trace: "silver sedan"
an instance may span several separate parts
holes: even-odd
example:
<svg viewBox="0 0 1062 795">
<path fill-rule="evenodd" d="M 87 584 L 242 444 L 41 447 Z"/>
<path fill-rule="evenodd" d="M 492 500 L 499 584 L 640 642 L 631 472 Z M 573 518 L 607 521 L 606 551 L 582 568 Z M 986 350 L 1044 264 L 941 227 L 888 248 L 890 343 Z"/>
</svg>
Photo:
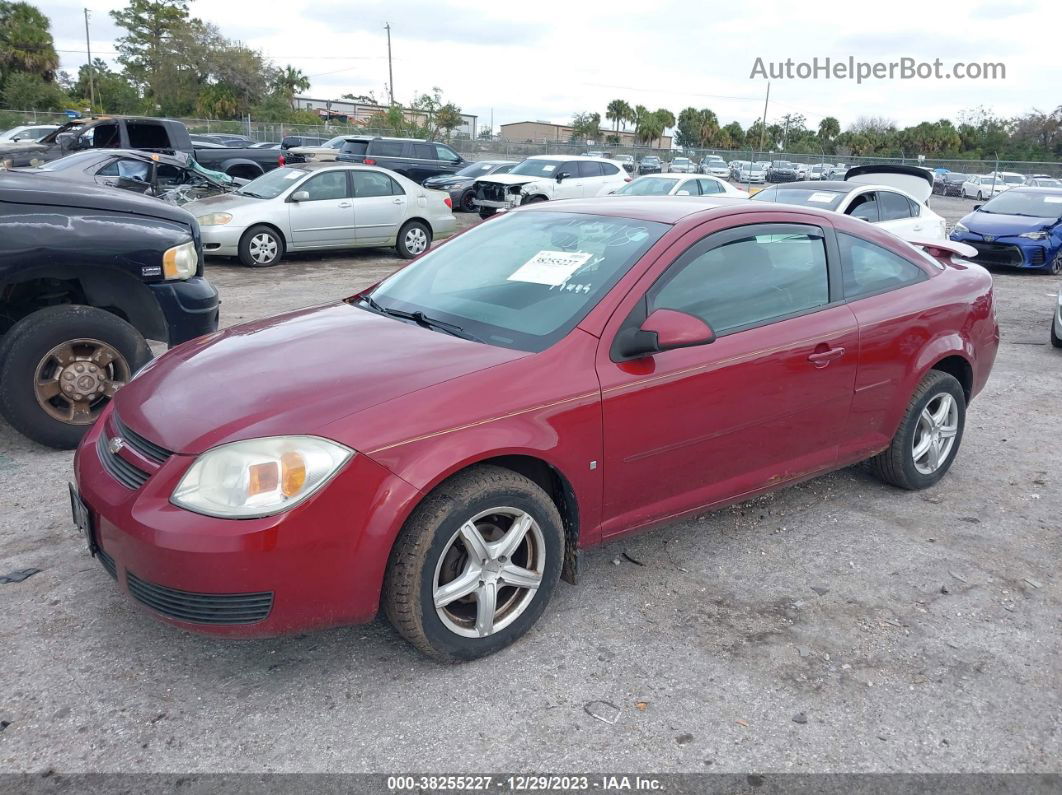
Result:
<svg viewBox="0 0 1062 795">
<path fill-rule="evenodd" d="M 235 256 L 247 267 L 265 267 L 277 264 L 287 251 L 394 246 L 402 258 L 413 258 L 429 248 L 433 239 L 451 234 L 457 228 L 448 193 L 426 189 L 395 173 L 377 167 L 330 162 L 302 164 L 274 169 L 231 194 L 195 201 L 184 206 L 199 220 L 206 255 Z"/>
</svg>

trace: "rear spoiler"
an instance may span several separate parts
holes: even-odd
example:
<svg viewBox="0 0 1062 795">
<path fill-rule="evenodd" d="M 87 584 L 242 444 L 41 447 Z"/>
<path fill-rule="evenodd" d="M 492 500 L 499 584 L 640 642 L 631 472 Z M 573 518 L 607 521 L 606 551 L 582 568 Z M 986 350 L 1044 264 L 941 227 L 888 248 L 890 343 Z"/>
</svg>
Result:
<svg viewBox="0 0 1062 795">
<path fill-rule="evenodd" d="M 917 240 L 907 239 L 910 244 L 921 248 L 934 257 L 953 255 L 966 259 L 974 257 L 978 254 L 978 250 L 972 246 L 960 242 L 948 240 Z"/>
</svg>

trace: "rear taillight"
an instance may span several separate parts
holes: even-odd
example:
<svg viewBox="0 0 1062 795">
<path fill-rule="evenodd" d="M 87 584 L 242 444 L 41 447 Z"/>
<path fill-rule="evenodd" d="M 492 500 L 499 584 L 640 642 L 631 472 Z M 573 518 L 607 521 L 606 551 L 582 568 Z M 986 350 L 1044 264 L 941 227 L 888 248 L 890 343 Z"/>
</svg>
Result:
<svg viewBox="0 0 1062 795">
<path fill-rule="evenodd" d="M 633 181 L 633 178 L 629 176 L 627 177 L 625 177 L 624 180 L 627 183 L 629 183 Z"/>
<path fill-rule="evenodd" d="M 366 158 L 362 161 L 367 165 L 376 165 L 376 161 L 370 158 Z"/>
<path fill-rule="evenodd" d="M 446 196 L 444 199 L 444 203 L 448 208 L 452 209 L 452 200 L 450 196 Z"/>
<path fill-rule="evenodd" d="M 277 161 L 278 167 L 284 167 L 286 164 L 286 158 L 283 154 L 278 157 Z"/>
</svg>

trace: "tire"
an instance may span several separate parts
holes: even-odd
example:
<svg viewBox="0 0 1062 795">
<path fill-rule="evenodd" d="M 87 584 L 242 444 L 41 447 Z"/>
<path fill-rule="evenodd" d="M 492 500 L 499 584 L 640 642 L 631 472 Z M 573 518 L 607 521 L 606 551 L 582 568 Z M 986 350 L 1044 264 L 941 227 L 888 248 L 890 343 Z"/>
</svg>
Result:
<svg viewBox="0 0 1062 795">
<path fill-rule="evenodd" d="M 1056 331 L 1056 324 L 1054 319 L 1052 319 L 1050 331 L 1050 340 L 1052 345 L 1056 348 L 1062 348 L 1062 338 L 1059 337 Z"/>
<path fill-rule="evenodd" d="M 478 465 L 447 480 L 427 496 L 408 519 L 392 550 L 383 588 L 383 610 L 389 621 L 408 642 L 430 657 L 443 662 L 471 660 L 494 653 L 513 643 L 531 628 L 544 612 L 559 579 L 564 555 L 564 536 L 559 511 L 546 493 L 529 479 L 510 470 L 490 465 Z M 496 545 L 512 531 L 516 513 L 531 520 L 515 552 L 507 556 Z M 461 532 L 472 521 L 477 529 L 474 537 L 491 545 L 482 547 L 479 559 L 497 557 L 477 572 L 474 554 Z M 441 587 L 465 580 L 467 594 L 436 608 L 436 594 Z M 505 585 L 506 567 L 512 576 L 538 574 L 537 589 Z M 483 632 L 479 619 L 487 614 L 502 627 Z M 484 611 L 492 593 L 501 607 L 489 614 Z"/>
<path fill-rule="evenodd" d="M 136 371 L 151 359 L 151 352 L 141 334 L 127 322 L 104 310 L 80 305 L 61 305 L 40 310 L 20 320 L 6 333 L 0 346 L 0 412 L 15 429 L 40 444 L 57 449 L 70 449 L 75 447 L 109 401 L 115 390 L 128 381 Z"/>
<path fill-rule="evenodd" d="M 539 203 L 547 201 L 547 197 L 540 195 L 536 195 L 528 199 L 523 203 L 526 205 Z"/>
<path fill-rule="evenodd" d="M 494 216 L 497 212 L 497 208 L 481 208 L 479 211 L 479 215 L 481 219 L 485 220 L 489 218 Z"/>
<path fill-rule="evenodd" d="M 977 196 L 978 197 L 976 197 L 978 201 L 984 201 L 982 192 L 978 190 Z"/>
<path fill-rule="evenodd" d="M 1054 258 L 1044 268 L 1042 271 L 1050 275 L 1058 275 L 1062 274 L 1062 247 L 1060 247 Z"/>
<path fill-rule="evenodd" d="M 459 203 L 459 208 L 463 211 L 471 213 L 476 211 L 475 202 L 476 195 L 474 190 L 467 190 L 461 197 Z"/>
<path fill-rule="evenodd" d="M 928 488 L 938 482 L 949 469 L 960 447 L 964 428 L 966 409 L 965 395 L 959 382 L 950 374 L 932 369 L 922 380 L 916 389 L 903 419 L 888 449 L 870 460 L 871 469 L 884 482 L 903 489 L 916 490 Z M 939 415 L 949 398 L 955 412 L 948 411 L 943 423 L 935 427 L 938 431 L 953 431 L 950 437 L 942 434 L 938 437 L 947 449 L 938 451 L 938 461 L 931 471 L 924 471 L 932 466 L 931 453 L 927 452 L 916 460 L 914 447 L 917 436 L 920 441 L 930 435 L 934 426 L 923 413 Z M 930 449 L 936 447 L 931 438 Z M 951 440 L 950 447 L 946 443 L 947 438 Z"/>
<path fill-rule="evenodd" d="M 247 230 L 242 237 L 238 246 L 238 256 L 241 263 L 246 266 L 258 268 L 275 266 L 283 258 L 285 251 L 285 245 L 282 237 L 274 228 L 264 225 L 256 225 Z"/>
<path fill-rule="evenodd" d="M 425 252 L 430 248 L 432 240 L 432 231 L 427 225 L 420 221 L 413 220 L 406 223 L 399 231 L 396 243 L 396 249 L 399 256 L 405 259 L 411 259 Z"/>
</svg>

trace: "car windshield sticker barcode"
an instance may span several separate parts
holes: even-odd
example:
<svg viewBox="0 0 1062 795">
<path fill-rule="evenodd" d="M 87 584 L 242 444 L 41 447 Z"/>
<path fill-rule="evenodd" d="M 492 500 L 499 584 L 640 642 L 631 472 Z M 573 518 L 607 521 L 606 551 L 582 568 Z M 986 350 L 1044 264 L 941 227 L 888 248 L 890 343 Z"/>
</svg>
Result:
<svg viewBox="0 0 1062 795">
<path fill-rule="evenodd" d="M 831 203 L 835 197 L 834 194 L 827 192 L 815 192 L 808 199 L 809 202 L 824 203 Z"/>
<path fill-rule="evenodd" d="M 515 281 L 539 284 L 549 286 L 558 286 L 567 281 L 574 272 L 591 258 L 592 253 L 580 252 L 548 251 L 538 253 L 508 277 L 508 281 Z"/>
</svg>

